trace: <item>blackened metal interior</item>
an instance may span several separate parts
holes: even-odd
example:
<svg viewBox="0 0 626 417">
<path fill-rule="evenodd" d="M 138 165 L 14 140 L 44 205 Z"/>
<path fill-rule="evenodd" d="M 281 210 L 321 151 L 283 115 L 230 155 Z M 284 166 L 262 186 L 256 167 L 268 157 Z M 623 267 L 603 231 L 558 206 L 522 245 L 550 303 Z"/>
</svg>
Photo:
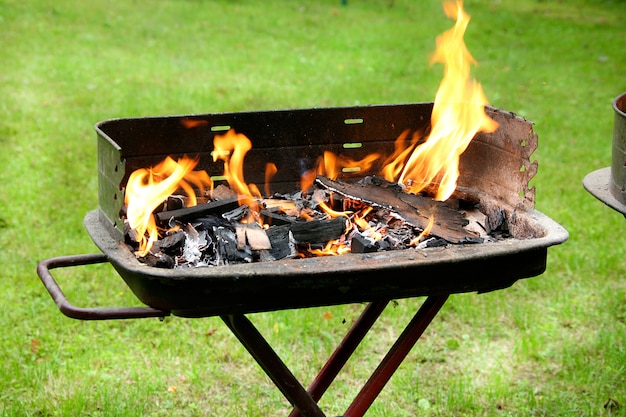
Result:
<svg viewBox="0 0 626 417">
<path fill-rule="evenodd" d="M 501 242 L 476 245 L 460 245 L 422 250 L 407 250 L 189 269 L 160 269 L 141 264 L 122 243 L 122 209 L 125 183 L 133 170 L 154 165 L 168 156 L 197 156 L 201 159 L 197 169 L 204 169 L 211 175 L 221 175 L 223 167 L 212 162 L 213 136 L 232 128 L 250 138 L 254 146 L 245 159 L 245 181 L 263 185 L 266 162 L 274 162 L 279 172 L 271 181 L 272 192 L 297 190 L 301 173 L 314 167 L 325 149 L 357 161 L 371 153 L 391 154 L 396 140 L 404 131 L 417 132 L 424 138 L 428 133 L 432 103 L 209 114 L 108 120 L 95 125 L 98 137 L 99 208 L 86 216 L 85 225 L 92 238 L 140 300 L 149 306 L 189 317 L 252 312 L 473 291 L 483 292 L 508 287 L 519 279 L 539 275 L 545 270 L 548 247 L 566 241 L 567 231 L 534 208 L 534 188 L 527 185 L 537 171 L 537 163 L 529 160 L 538 143 L 531 123 L 509 112 L 487 107 L 487 113 L 499 123 L 498 131 L 490 134 L 478 134 L 461 158 L 459 189 L 480 199 L 481 210 L 501 210 L 514 237 Z M 375 165 L 368 171 L 342 174 L 344 178 L 361 177 L 377 172 L 381 167 Z"/>
</svg>

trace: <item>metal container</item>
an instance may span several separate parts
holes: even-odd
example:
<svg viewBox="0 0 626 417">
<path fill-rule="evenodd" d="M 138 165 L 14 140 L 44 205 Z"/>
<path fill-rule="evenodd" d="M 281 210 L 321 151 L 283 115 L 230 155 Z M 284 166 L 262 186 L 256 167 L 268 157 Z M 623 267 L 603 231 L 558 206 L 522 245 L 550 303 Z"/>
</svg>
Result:
<svg viewBox="0 0 626 417">
<path fill-rule="evenodd" d="M 612 156 L 611 175 L 610 192 L 622 205 L 626 204 L 626 92 L 615 99 L 613 103 L 613 108 L 615 112 L 614 120 L 613 139 Z"/>
<path fill-rule="evenodd" d="M 610 207 L 626 216 L 626 92 L 617 97 L 613 102 L 614 118 L 612 149 L 612 162 L 611 166 L 600 169 L 588 174 L 583 180 L 583 184 L 589 193 Z"/>
</svg>

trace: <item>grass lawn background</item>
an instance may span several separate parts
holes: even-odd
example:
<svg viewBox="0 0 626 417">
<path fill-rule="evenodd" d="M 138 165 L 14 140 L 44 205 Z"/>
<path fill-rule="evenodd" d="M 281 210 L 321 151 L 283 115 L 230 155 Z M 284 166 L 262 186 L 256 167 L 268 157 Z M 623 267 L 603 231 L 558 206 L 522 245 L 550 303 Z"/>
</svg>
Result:
<svg viewBox="0 0 626 417">
<path fill-rule="evenodd" d="M 108 118 L 232 111 L 433 101 L 443 67 L 427 65 L 437 35 L 452 26 L 438 1 L 385 0 L 297 2 L 283 0 L 107 2 L 0 0 L 0 295 L 0 414 L 8 416 L 274 416 L 287 415 L 290 407 L 218 318 L 83 322 L 62 317 L 34 273 L 37 261 L 48 257 L 96 251 L 81 223 L 85 213 L 97 207 L 96 144 L 92 124 Z M 465 1 L 471 19 L 465 42 L 479 64 L 472 73 L 482 83 L 490 104 L 519 114 L 534 122 L 539 138 L 536 208 L 563 224 L 571 234 L 568 243 L 549 250 L 547 273 L 495 293 L 453 295 L 369 412 L 373 416 L 626 415 L 626 250 L 624 218 L 584 192 L 581 183 L 584 174 L 611 164 L 612 100 L 626 89 L 626 3 L 622 1 L 581 0 L 567 1 Z M 252 315 L 254 321 L 300 378 L 308 382 L 363 307 L 357 305 Z M 417 300 L 401 300 L 390 308 L 322 402 L 328 415 L 340 415 L 414 311 Z M 55 272 L 69 299 L 82 306 L 139 304 L 110 266 L 99 265 Z"/>
</svg>

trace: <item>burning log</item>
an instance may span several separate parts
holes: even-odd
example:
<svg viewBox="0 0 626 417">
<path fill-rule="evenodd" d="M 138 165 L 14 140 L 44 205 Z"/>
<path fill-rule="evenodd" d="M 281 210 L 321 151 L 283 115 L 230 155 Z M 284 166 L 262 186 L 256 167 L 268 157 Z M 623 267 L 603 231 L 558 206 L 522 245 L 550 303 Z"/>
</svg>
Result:
<svg viewBox="0 0 626 417">
<path fill-rule="evenodd" d="M 156 213 L 157 220 L 161 223 L 167 223 L 171 218 L 183 222 L 196 219 L 210 214 L 219 215 L 237 208 L 239 206 L 237 198 L 229 198 L 224 200 L 216 200 L 190 207 L 183 208 Z"/>
<path fill-rule="evenodd" d="M 331 180 L 320 175 L 316 179 L 317 185 L 337 193 L 347 198 L 359 201 L 374 207 L 383 208 L 397 213 L 405 222 L 424 231 L 428 226 L 432 215 L 435 220 L 430 234 L 452 243 L 474 242 L 479 236 L 475 233 L 463 228 L 469 223 L 462 212 L 453 209 L 448 202 L 439 202 L 423 196 L 404 193 L 397 184 L 393 184 L 376 177 L 370 177 L 366 180 L 358 183 L 349 183 Z"/>
<path fill-rule="evenodd" d="M 346 230 L 347 224 L 347 220 L 341 216 L 337 218 L 328 220 L 316 220 L 296 222 L 289 225 L 289 229 L 293 236 L 294 241 L 299 244 L 312 243 L 326 243 L 326 242 L 338 239 L 343 235 Z"/>
</svg>

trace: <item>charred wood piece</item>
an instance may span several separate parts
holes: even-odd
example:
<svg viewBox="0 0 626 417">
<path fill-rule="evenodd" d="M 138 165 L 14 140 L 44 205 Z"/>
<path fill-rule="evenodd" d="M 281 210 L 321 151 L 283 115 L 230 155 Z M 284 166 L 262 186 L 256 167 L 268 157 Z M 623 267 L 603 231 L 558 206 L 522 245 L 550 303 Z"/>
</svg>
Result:
<svg viewBox="0 0 626 417">
<path fill-rule="evenodd" d="M 444 239 L 452 243 L 460 243 L 463 239 L 474 238 L 476 234 L 463 228 L 468 222 L 462 213 L 449 207 L 445 202 L 439 202 L 423 196 L 404 193 L 397 187 L 384 185 L 383 180 L 379 180 L 362 183 L 348 183 L 340 181 L 334 181 L 319 175 L 316 179 L 317 185 L 342 195 L 345 197 L 366 203 L 374 207 L 384 208 L 396 213 L 409 224 L 422 230 L 426 229 L 429 223 L 431 214 L 434 218 L 434 223 L 430 234 Z"/>
<path fill-rule="evenodd" d="M 175 264 L 174 258 L 166 254 L 162 253 L 154 254 L 149 252 L 146 256 L 138 258 L 141 262 L 149 266 L 159 268 L 170 269 L 174 268 Z"/>
<path fill-rule="evenodd" d="M 279 213 L 275 213 L 267 210 L 261 210 L 260 213 L 263 219 L 264 223 L 273 226 L 286 225 L 294 223 L 298 218 L 294 216 L 290 216 L 283 214 Z"/>
<path fill-rule="evenodd" d="M 237 237 L 234 231 L 228 228 L 222 227 L 218 227 L 214 229 L 216 247 L 217 265 L 226 265 L 233 263 L 252 262 L 253 258 L 252 254 L 247 247 L 240 249 L 237 246 Z"/>
<path fill-rule="evenodd" d="M 339 239 L 346 230 L 348 220 L 343 217 L 336 217 L 338 218 L 327 220 L 316 220 L 296 222 L 292 223 L 289 227 L 294 239 L 297 244 L 312 243 L 325 243 L 334 240 Z"/>
<path fill-rule="evenodd" d="M 177 230 L 179 231 L 174 232 L 155 242 L 152 251 L 155 252 L 160 251 L 170 255 L 175 255 L 180 253 L 180 251 L 184 244 L 186 236 L 182 230 Z"/>
<path fill-rule="evenodd" d="M 373 242 L 363 236 L 359 233 L 355 233 L 351 240 L 350 249 L 351 247 L 351 253 L 368 253 L 375 252 L 379 250 L 379 246 L 378 242 Z"/>
<path fill-rule="evenodd" d="M 156 214 L 157 221 L 164 224 L 173 218 L 181 222 L 190 221 L 210 214 L 219 215 L 230 211 L 239 207 L 238 199 L 234 198 L 233 199 L 217 200 L 195 206 L 173 210 L 163 211 Z"/>
<path fill-rule="evenodd" d="M 297 250 L 293 236 L 288 225 L 278 226 L 270 227 L 267 231 L 267 236 L 271 243 L 271 248 L 266 251 L 261 251 L 261 259 L 277 260 L 291 258 L 295 258 L 297 255 Z"/>
<path fill-rule="evenodd" d="M 256 223 L 250 224 L 240 224 L 235 226 L 238 243 L 238 249 L 242 249 L 248 245 L 253 250 L 266 250 L 271 249 L 271 242 L 267 235 L 265 230 Z"/>
</svg>

